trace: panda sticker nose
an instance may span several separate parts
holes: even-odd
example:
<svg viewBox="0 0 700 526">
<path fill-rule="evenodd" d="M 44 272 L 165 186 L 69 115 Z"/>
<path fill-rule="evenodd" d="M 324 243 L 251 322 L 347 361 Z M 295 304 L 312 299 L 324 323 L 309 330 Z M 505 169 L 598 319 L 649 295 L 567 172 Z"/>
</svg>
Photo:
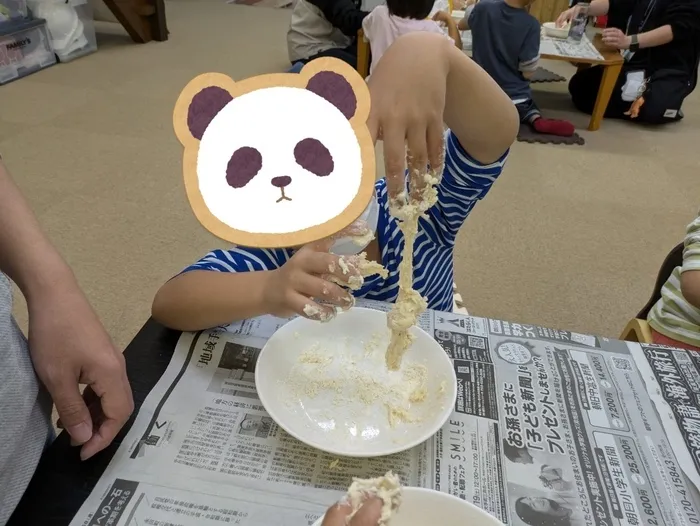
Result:
<svg viewBox="0 0 700 526">
<path fill-rule="evenodd" d="M 273 186 L 281 189 L 287 187 L 292 181 L 291 177 L 287 176 L 279 176 L 281 177 L 276 177 L 272 178 L 271 183 Z"/>
</svg>

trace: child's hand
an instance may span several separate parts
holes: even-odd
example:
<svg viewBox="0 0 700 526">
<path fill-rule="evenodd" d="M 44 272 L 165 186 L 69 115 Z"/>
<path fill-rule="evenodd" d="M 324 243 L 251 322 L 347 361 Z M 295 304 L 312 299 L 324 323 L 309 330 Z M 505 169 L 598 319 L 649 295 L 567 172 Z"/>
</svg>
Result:
<svg viewBox="0 0 700 526">
<path fill-rule="evenodd" d="M 354 305 L 354 297 L 340 285 L 346 286 L 357 285 L 353 288 L 358 288 L 362 281 L 359 270 L 355 264 L 357 257 L 343 258 L 328 252 L 335 240 L 345 236 L 366 235 L 368 227 L 364 221 L 357 221 L 349 227 L 329 238 L 306 245 L 297 251 L 288 262 L 279 269 L 271 272 L 264 294 L 268 312 L 275 315 L 285 317 L 295 314 L 321 321 L 327 321 L 335 317 L 336 311 L 331 305 L 346 309 Z M 318 304 L 315 299 L 323 300 L 326 304 Z"/>
<path fill-rule="evenodd" d="M 452 16 L 448 13 L 444 11 L 437 11 L 433 17 L 433 20 L 440 23 L 446 24 L 450 21 L 451 17 Z"/>
<path fill-rule="evenodd" d="M 406 144 L 409 150 L 411 174 L 425 174 L 428 161 L 432 167 L 442 166 L 444 143 L 443 113 L 445 105 L 447 76 L 449 71 L 449 57 L 447 47 L 454 47 L 444 36 L 425 32 L 415 32 L 399 37 L 390 47 L 377 64 L 369 80 L 372 103 L 368 124 L 374 140 L 383 139 L 387 186 L 390 197 L 394 198 L 405 189 Z"/>
</svg>

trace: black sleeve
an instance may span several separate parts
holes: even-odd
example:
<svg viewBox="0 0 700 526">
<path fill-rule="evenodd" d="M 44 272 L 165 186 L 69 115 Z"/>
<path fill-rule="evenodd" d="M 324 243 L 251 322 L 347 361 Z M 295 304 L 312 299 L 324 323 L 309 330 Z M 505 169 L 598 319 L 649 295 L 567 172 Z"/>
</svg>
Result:
<svg viewBox="0 0 700 526">
<path fill-rule="evenodd" d="M 622 30 L 624 33 L 627 29 L 627 24 L 629 19 L 633 13 L 635 5 L 635 0 L 609 0 L 608 19 L 607 27 L 616 28 Z"/>
<path fill-rule="evenodd" d="M 700 32 L 700 0 L 669 0 L 659 18 L 657 26 L 670 25 L 672 29 L 674 41 L 679 40 L 697 39 Z"/>
<path fill-rule="evenodd" d="M 362 22 L 368 13 L 361 10 L 357 7 L 353 0 L 307 0 L 312 4 L 319 8 L 327 20 L 335 27 L 348 36 L 352 37 L 356 37 L 358 32 L 362 27 Z"/>
</svg>

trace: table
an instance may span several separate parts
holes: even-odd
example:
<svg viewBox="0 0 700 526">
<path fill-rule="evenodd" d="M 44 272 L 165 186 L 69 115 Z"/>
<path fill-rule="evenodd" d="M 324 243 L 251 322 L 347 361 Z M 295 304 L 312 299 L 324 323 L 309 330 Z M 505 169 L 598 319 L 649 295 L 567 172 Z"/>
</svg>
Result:
<svg viewBox="0 0 700 526">
<path fill-rule="evenodd" d="M 165 328 L 150 319 L 136 335 L 125 351 L 127 372 L 132 386 L 135 408 L 133 415 L 110 446 L 88 461 L 82 463 L 79 458 L 79 448 L 71 447 L 67 432 L 62 432 L 48 449 L 42 458 L 35 474 L 21 502 L 9 521 L 8 526 L 67 526 L 90 493 L 111 460 L 132 424 L 135 417 L 144 400 L 168 366 L 180 334 Z"/>
<path fill-rule="evenodd" d="M 541 54 L 541 58 L 546 59 L 564 61 L 572 63 L 578 66 L 579 70 L 585 68 L 595 65 L 599 65 L 603 67 L 603 76 L 589 124 L 588 131 L 595 131 L 599 129 L 606 110 L 624 62 L 619 50 L 610 48 L 603 43 L 601 34 L 597 34 L 592 41 L 593 45 L 603 57 L 603 60 L 576 58 L 566 56 L 550 54 Z"/>
<path fill-rule="evenodd" d="M 700 495 L 681 473 L 681 465 L 700 488 L 700 406 L 678 379 L 690 378 L 695 386 L 700 376 L 700 362 L 684 352 L 493 319 L 460 316 L 453 313 L 427 311 L 418 324 L 436 339 L 455 362 L 458 390 L 455 410 L 443 430 L 422 446 L 400 454 L 412 462 L 391 461 L 391 467 L 413 485 L 436 487 L 477 503 L 502 520 L 535 509 L 522 499 L 547 500 L 565 507 L 573 514 L 572 525 L 584 524 L 588 515 L 599 524 L 623 524 L 606 522 L 624 500 L 633 515 L 630 524 L 641 523 L 637 509 L 657 518 L 659 526 L 696 523 L 700 506 Z M 258 349 L 285 321 L 270 317 L 234 323 L 225 334 L 216 329 L 188 337 L 179 345 L 173 368 L 169 366 L 179 335 L 149 320 L 125 351 L 137 412 L 165 370 L 174 383 L 161 386 L 161 392 L 168 397 L 189 367 L 198 369 L 220 353 L 209 373 L 217 381 L 205 390 L 224 394 L 224 382 L 233 371 L 235 382 L 250 382 L 237 373 L 250 374 L 251 349 Z M 132 419 L 110 447 L 89 461 L 82 464 L 64 432 L 48 449 L 25 496 L 10 521 L 9 526 L 67 526 L 88 497 L 132 425 Z M 230 472 L 226 483 L 239 490 L 235 495 L 217 497 L 217 502 L 238 500 L 254 513 L 274 509 L 274 504 L 241 497 L 243 490 L 268 491 L 271 499 L 285 497 L 282 508 L 303 518 L 311 512 L 317 514 L 346 485 L 335 476 L 306 483 L 304 500 L 287 479 L 250 477 Z M 308 474 L 311 464 L 328 473 L 330 459 L 311 449 L 311 455 L 301 454 L 308 447 L 274 433 L 255 436 L 267 444 L 269 457 L 292 454 L 302 473 Z M 160 498 L 176 487 L 183 499 L 184 486 L 146 482 L 141 494 Z M 344 476 L 363 476 L 386 469 L 385 459 L 375 459 L 377 466 L 362 465 L 361 472 L 344 471 Z M 677 401 L 680 395 L 686 402 L 671 411 L 655 411 L 652 398 Z M 192 423 L 202 408 L 213 407 L 211 397 L 201 405 L 177 410 Z M 210 494 L 188 490 L 187 499 L 195 505 L 208 502 Z M 102 491 L 115 487 L 118 471 L 100 483 Z M 361 299 L 363 306 L 386 311 L 390 305 Z M 101 510 L 102 494 L 96 496 L 94 511 Z M 291 498 L 304 506 L 298 509 L 288 506 Z M 267 470 L 268 460 L 258 456 L 258 463 Z M 239 402 L 250 398 L 225 392 Z M 248 443 L 248 436 L 231 440 Z M 226 360 L 219 361 L 230 343 Z M 639 487 L 637 496 L 626 489 Z"/>
</svg>

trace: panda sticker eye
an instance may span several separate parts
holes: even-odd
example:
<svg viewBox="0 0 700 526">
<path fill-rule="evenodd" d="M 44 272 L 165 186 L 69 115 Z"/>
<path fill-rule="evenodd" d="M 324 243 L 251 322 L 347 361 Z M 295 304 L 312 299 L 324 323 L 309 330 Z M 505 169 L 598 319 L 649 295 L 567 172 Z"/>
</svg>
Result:
<svg viewBox="0 0 700 526">
<path fill-rule="evenodd" d="M 257 149 L 250 147 L 241 147 L 234 152 L 227 166 L 226 175 L 227 183 L 234 188 L 243 188 L 258 174 L 262 167 L 262 156 Z"/>
<path fill-rule="evenodd" d="M 324 177 L 330 175 L 334 169 L 334 163 L 332 155 L 329 151 L 319 140 L 311 138 L 306 138 L 299 142 L 294 149 L 294 154 L 296 162 L 303 168 L 319 177 Z"/>
</svg>

